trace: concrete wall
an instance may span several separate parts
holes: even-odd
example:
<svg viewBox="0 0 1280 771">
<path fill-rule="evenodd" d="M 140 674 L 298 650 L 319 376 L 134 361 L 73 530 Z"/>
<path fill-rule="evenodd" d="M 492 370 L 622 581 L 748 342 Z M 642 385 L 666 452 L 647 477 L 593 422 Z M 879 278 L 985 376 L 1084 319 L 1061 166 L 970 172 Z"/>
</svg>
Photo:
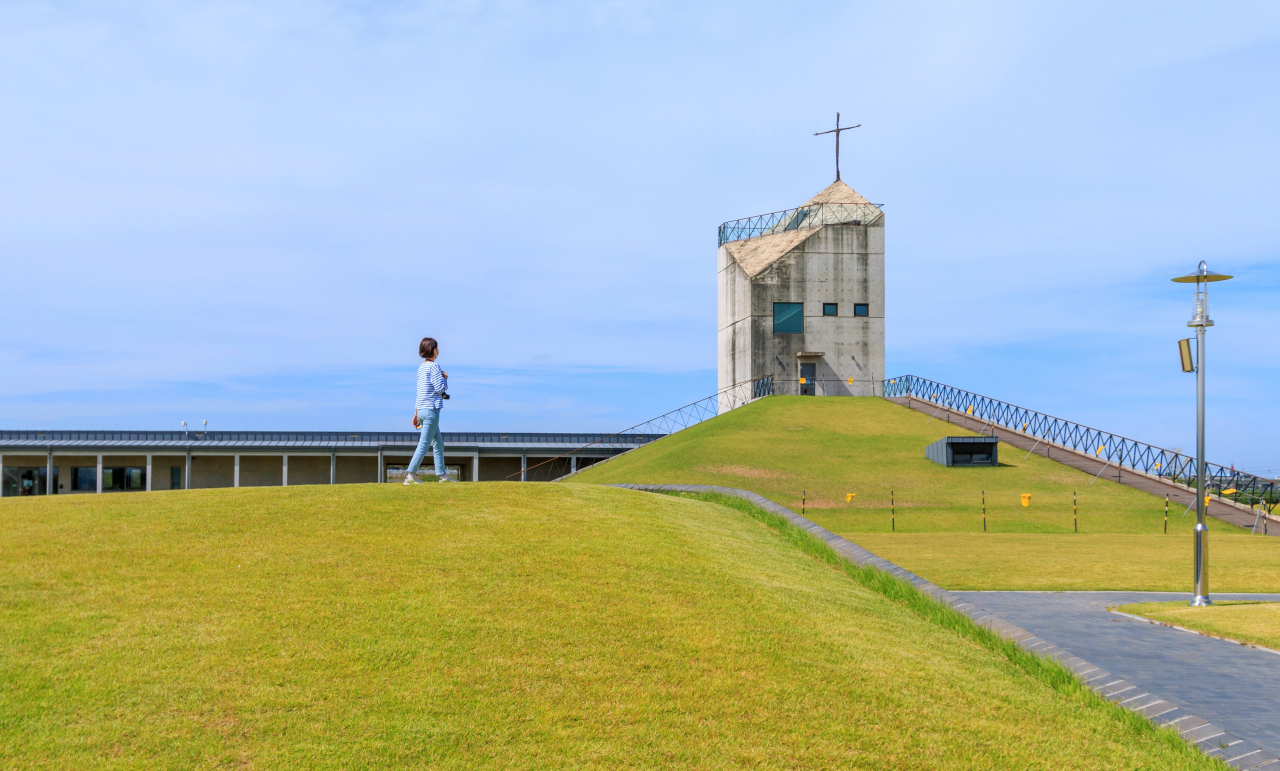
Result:
<svg viewBox="0 0 1280 771">
<path fill-rule="evenodd" d="M 500 481 L 504 479 L 510 474 L 519 474 L 522 460 L 518 457 L 482 457 L 479 469 L 480 473 L 479 477 L 480 481 Z"/>
<path fill-rule="evenodd" d="M 376 456 L 347 456 L 339 455 L 337 459 L 337 483 L 342 484 L 374 483 L 379 481 L 378 476 L 378 460 Z"/>
<path fill-rule="evenodd" d="M 191 489 L 199 489 L 232 487 L 234 483 L 234 457 L 229 455 L 197 455 L 192 457 L 191 476 Z M 167 486 L 168 476 L 163 479 Z"/>
<path fill-rule="evenodd" d="M 178 489 L 183 489 L 185 485 L 185 466 L 186 460 L 185 455 L 153 455 L 152 460 L 153 477 L 152 482 L 152 491 L 171 490 L 171 468 L 178 468 Z"/>
<path fill-rule="evenodd" d="M 330 456 L 313 456 L 289 455 L 288 468 L 288 484 L 292 486 L 301 485 L 330 484 Z"/>
<path fill-rule="evenodd" d="M 718 387 L 722 390 L 738 383 L 753 379 L 751 364 L 751 282 L 746 273 L 730 255 L 725 247 L 718 248 Z"/>
<path fill-rule="evenodd" d="M 812 236 L 750 280 L 721 246 L 719 282 L 719 381 L 721 387 L 773 374 L 777 393 L 798 393 L 799 352 L 822 352 L 821 358 L 804 360 L 817 364 L 818 395 L 876 395 L 884 376 L 885 291 L 884 278 L 884 217 L 874 225 L 829 225 L 818 229 Z M 773 334 L 773 306 L 775 302 L 802 302 L 804 309 L 804 332 L 800 334 Z M 822 315 L 823 303 L 838 303 L 838 316 L 828 317 Z M 868 303 L 869 316 L 854 317 L 854 304 Z"/>
<path fill-rule="evenodd" d="M 240 487 L 281 486 L 283 482 L 282 471 L 282 455 L 247 455 L 241 454 L 240 459 Z"/>
</svg>

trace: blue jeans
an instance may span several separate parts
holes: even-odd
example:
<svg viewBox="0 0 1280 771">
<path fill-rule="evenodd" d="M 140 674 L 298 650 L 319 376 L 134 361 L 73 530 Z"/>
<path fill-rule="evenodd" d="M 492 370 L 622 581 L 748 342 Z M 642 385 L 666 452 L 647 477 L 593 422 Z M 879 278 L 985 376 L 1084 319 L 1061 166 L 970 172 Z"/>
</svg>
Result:
<svg viewBox="0 0 1280 771">
<path fill-rule="evenodd" d="M 421 427 L 421 433 L 419 442 L 408 469 L 410 474 L 417 474 L 429 446 L 433 449 L 434 466 L 437 476 L 444 476 L 446 472 L 444 458 L 444 443 L 439 429 L 440 409 L 425 409 L 417 412 Z"/>
</svg>

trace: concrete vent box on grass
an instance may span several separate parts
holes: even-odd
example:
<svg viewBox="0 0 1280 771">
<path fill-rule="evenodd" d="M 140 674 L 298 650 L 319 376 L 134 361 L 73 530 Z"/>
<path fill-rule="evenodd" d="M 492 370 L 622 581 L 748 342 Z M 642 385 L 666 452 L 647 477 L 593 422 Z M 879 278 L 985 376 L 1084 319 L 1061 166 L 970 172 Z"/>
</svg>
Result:
<svg viewBox="0 0 1280 771">
<path fill-rule="evenodd" d="M 998 466 L 998 440 L 991 437 L 945 437 L 928 446 L 925 451 L 926 457 L 930 460 L 945 466 L 967 467 L 978 466 Z"/>
</svg>

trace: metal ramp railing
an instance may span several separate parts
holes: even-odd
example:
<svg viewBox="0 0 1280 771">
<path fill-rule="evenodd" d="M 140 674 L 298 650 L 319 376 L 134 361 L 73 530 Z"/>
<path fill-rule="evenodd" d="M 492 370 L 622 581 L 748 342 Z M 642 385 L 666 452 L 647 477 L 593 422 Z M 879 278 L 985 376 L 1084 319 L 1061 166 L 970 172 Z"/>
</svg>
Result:
<svg viewBox="0 0 1280 771">
<path fill-rule="evenodd" d="M 910 397 L 975 417 L 990 424 L 1060 445 L 1107 461 L 1117 466 L 1164 478 L 1192 489 L 1196 487 L 1195 457 L 1148 444 L 912 375 L 884 380 L 885 398 Z M 1280 485 L 1276 481 L 1206 461 L 1206 493 L 1252 507 L 1261 506 L 1271 513 L 1280 501 Z"/>
</svg>

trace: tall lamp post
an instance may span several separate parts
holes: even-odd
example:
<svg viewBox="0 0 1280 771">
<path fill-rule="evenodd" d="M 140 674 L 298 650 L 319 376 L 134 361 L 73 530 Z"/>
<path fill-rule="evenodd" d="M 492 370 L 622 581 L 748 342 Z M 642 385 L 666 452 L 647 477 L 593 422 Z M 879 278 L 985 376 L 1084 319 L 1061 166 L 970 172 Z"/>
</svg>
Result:
<svg viewBox="0 0 1280 771">
<path fill-rule="evenodd" d="M 1233 276 L 1211 272 L 1203 260 L 1195 272 L 1172 279 L 1176 283 L 1196 283 L 1193 317 L 1187 325 L 1196 329 L 1197 344 L 1195 366 L 1197 381 L 1197 428 L 1196 463 L 1197 483 L 1196 488 L 1197 522 L 1194 532 L 1194 595 L 1189 604 L 1195 608 L 1211 605 L 1208 584 L 1208 531 L 1205 521 L 1206 508 L 1205 413 L 1205 330 L 1214 324 L 1209 317 L 1208 282 L 1229 280 Z"/>
</svg>

